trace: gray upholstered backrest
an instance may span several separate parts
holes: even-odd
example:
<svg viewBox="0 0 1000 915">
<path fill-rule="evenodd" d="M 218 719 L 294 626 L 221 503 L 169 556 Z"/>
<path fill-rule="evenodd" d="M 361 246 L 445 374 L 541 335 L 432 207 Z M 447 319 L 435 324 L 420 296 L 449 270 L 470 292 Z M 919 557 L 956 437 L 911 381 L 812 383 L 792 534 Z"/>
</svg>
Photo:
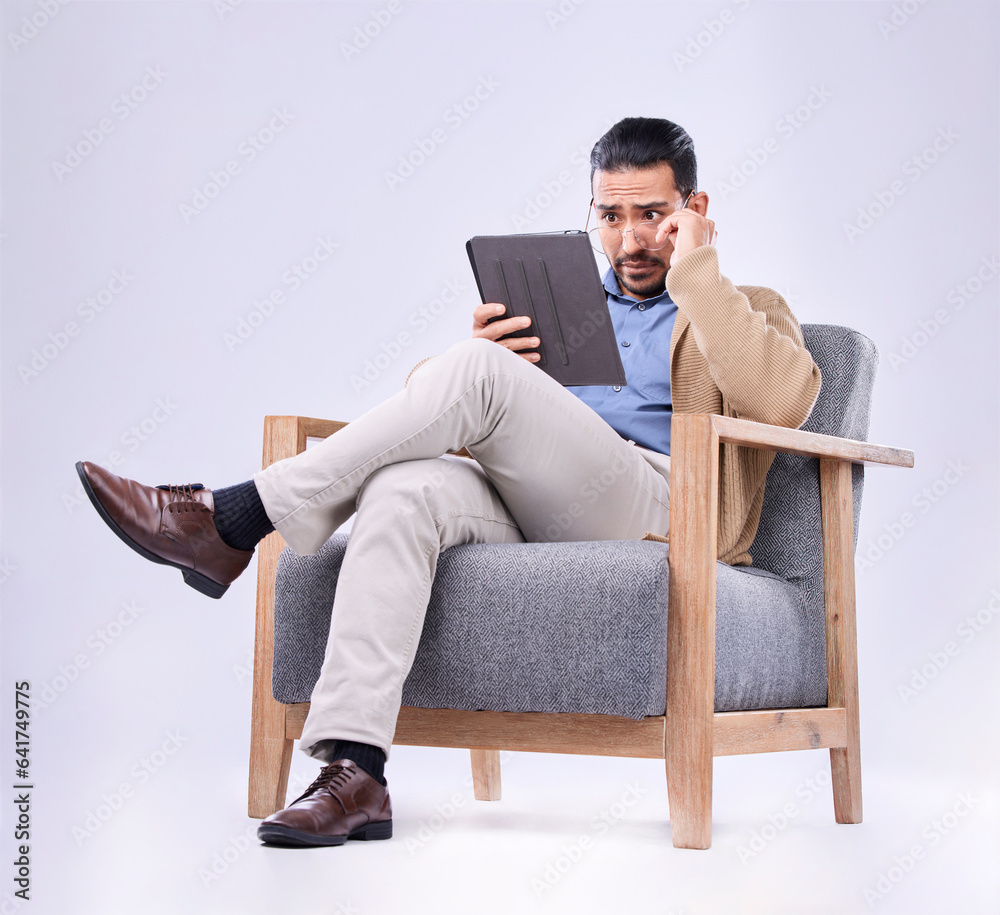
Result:
<svg viewBox="0 0 1000 915">
<path fill-rule="evenodd" d="M 768 475 L 760 525 L 750 551 L 756 567 L 772 572 L 801 585 L 807 591 L 822 598 L 822 548 L 820 528 L 819 469 L 818 460 L 778 453 Z M 822 373 L 822 384 L 818 400 L 803 430 L 860 440 L 867 438 L 873 384 L 878 361 L 877 349 L 870 339 L 852 329 L 840 326 L 807 324 L 802 327 L 805 343 Z M 863 466 L 853 467 L 855 538 L 859 519 L 863 482 Z"/>
</svg>

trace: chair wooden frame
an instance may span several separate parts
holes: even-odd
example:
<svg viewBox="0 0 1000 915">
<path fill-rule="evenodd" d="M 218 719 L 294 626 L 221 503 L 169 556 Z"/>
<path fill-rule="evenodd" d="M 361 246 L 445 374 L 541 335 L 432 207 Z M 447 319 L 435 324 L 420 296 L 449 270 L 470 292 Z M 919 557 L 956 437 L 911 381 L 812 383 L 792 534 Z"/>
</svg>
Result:
<svg viewBox="0 0 1000 915">
<path fill-rule="evenodd" d="M 671 483 L 666 714 L 637 720 L 603 714 L 521 713 L 402 707 L 397 722 L 394 744 L 470 749 L 475 798 L 486 800 L 500 799 L 500 750 L 567 753 L 664 759 L 673 846 L 705 849 L 711 845 L 713 758 L 717 756 L 829 747 L 836 822 L 861 823 L 862 807 L 855 603 L 852 463 L 913 467 L 912 451 L 713 415 L 674 415 L 672 419 Z M 719 443 L 727 443 L 818 458 L 820 464 L 828 696 L 827 707 L 734 712 L 714 712 L 716 539 Z M 259 547 L 249 792 L 249 816 L 262 818 L 284 807 L 293 741 L 300 738 L 309 703 L 281 704 L 272 695 L 273 626 L 276 566 L 284 541 L 274 532 Z M 292 416 L 267 416 L 264 428 L 263 466 L 302 452 L 309 437 L 326 438 L 347 423 Z"/>
</svg>

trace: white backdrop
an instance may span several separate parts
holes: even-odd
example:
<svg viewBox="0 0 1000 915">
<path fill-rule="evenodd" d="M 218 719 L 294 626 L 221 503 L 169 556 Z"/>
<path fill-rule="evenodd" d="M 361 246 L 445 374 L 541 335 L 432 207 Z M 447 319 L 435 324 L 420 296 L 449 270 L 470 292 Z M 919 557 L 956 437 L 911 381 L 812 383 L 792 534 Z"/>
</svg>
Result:
<svg viewBox="0 0 1000 915">
<path fill-rule="evenodd" d="M 2 9 L 3 696 L 3 780 L 15 786 L 14 683 L 31 681 L 31 903 L 15 898 L 17 865 L 0 867 L 0 912 L 189 912 L 582 911 L 640 904 L 659 912 L 997 911 L 997 819 L 998 469 L 998 6 L 971 2 L 409 2 L 77 2 L 5 0 Z M 476 294 L 463 243 L 474 234 L 581 228 L 588 200 L 588 150 L 611 123 L 626 115 L 670 117 L 693 134 L 726 276 L 779 289 L 802 322 L 849 324 L 873 338 L 882 352 L 870 439 L 916 451 L 916 469 L 870 471 L 861 521 L 858 574 L 866 823 L 835 826 L 823 751 L 717 761 L 714 848 L 704 854 L 671 849 L 662 768 L 654 762 L 510 754 L 500 804 L 473 803 L 464 752 L 399 747 L 387 771 L 397 811 L 393 842 L 296 853 L 258 847 L 245 812 L 254 575 L 246 575 L 216 604 L 126 550 L 82 499 L 72 464 L 90 458 L 144 482 L 237 483 L 259 467 L 261 416 L 285 412 L 350 420 L 398 389 L 412 364 L 467 335 Z M 17 859 L 15 790 L 3 803 L 5 862 Z M 316 764 L 295 754 L 293 784 L 311 779 Z"/>
</svg>

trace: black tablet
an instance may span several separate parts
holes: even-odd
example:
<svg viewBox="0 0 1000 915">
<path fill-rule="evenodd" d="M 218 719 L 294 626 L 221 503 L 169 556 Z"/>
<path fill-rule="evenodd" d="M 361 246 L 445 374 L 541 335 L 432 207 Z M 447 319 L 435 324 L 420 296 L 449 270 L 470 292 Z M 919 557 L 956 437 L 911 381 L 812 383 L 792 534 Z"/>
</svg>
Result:
<svg viewBox="0 0 1000 915">
<path fill-rule="evenodd" d="M 527 316 L 533 321 L 529 328 L 515 332 L 514 336 L 536 336 L 540 339 L 538 367 L 564 385 L 626 385 L 624 369 L 621 361 L 604 290 L 588 235 L 575 229 L 569 232 L 472 237 L 466 246 L 482 302 L 502 303 L 507 311 L 500 317 Z"/>
</svg>

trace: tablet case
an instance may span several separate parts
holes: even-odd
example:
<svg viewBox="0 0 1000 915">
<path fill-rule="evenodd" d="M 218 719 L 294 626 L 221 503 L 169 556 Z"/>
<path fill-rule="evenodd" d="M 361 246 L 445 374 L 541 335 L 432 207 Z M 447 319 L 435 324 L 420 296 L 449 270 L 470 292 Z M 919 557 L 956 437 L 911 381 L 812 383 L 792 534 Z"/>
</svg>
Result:
<svg viewBox="0 0 1000 915">
<path fill-rule="evenodd" d="M 588 237 L 583 231 L 473 237 L 466 246 L 482 301 L 503 303 L 507 310 L 500 318 L 526 315 L 532 319 L 532 326 L 509 336 L 538 336 L 541 342 L 538 351 L 541 357 L 536 365 L 563 385 L 627 385 L 606 297 Z"/>
</svg>

